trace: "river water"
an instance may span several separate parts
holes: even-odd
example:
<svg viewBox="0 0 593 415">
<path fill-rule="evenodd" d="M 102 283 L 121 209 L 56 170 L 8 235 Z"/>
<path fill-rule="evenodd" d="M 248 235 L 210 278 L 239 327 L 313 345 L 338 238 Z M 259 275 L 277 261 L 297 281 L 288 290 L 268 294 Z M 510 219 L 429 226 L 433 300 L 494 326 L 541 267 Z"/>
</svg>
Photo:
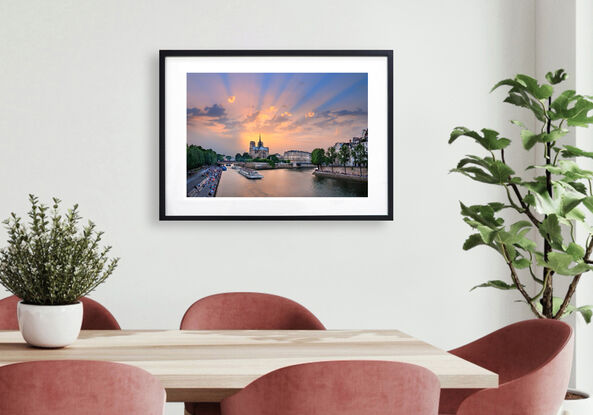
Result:
<svg viewBox="0 0 593 415">
<path fill-rule="evenodd" d="M 314 168 L 258 170 L 264 179 L 248 179 L 238 173 L 238 170 L 229 168 L 222 173 L 216 197 L 368 197 L 367 183 L 318 177 L 312 175 Z"/>
</svg>

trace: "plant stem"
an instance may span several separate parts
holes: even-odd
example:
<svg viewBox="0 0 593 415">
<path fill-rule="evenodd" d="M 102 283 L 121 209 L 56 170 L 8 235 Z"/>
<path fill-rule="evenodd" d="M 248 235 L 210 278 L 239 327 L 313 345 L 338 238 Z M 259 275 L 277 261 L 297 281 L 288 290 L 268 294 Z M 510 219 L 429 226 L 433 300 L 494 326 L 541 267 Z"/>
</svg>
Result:
<svg viewBox="0 0 593 415">
<path fill-rule="evenodd" d="M 550 270 L 544 266 L 543 273 L 545 284 L 541 301 L 543 314 L 547 318 L 554 318 L 553 307 L 553 278 L 544 278 Z M 545 165 L 552 165 L 551 155 L 552 149 L 552 142 L 546 142 L 544 147 Z M 551 172 L 547 169 L 545 173 L 546 181 L 546 189 L 551 199 L 553 197 L 552 180 Z M 551 246 L 547 238 L 544 238 L 544 261 L 548 261 L 548 255 L 552 250 Z M 551 118 L 546 114 L 546 130 L 547 134 L 550 134 L 551 128 Z M 548 107 L 551 107 L 551 96 L 548 99 Z"/>
<path fill-rule="evenodd" d="M 540 227 L 541 223 L 534 215 L 531 211 L 529 207 L 524 200 L 517 185 L 513 183 L 510 185 L 518 199 L 519 202 L 523 210 L 522 214 L 523 213 L 525 213 L 531 221 L 536 227 Z"/>
<path fill-rule="evenodd" d="M 575 291 L 581 276 L 582 276 L 582 273 L 573 277 L 573 279 L 570 284 L 564 299 L 557 313 L 552 317 L 555 319 L 560 319 L 563 315 Z M 593 251 L 593 238 L 591 238 L 588 243 L 584 257 L 584 262 L 589 262 L 589 258 Z"/>
<path fill-rule="evenodd" d="M 501 242 L 501 251 L 506 262 L 510 270 L 512 279 L 517 288 L 525 299 L 534 314 L 539 318 L 545 318 L 534 305 L 529 294 L 525 290 L 525 289 L 521 283 L 517 274 L 514 266 L 511 260 L 510 260 L 505 246 Z"/>
<path fill-rule="evenodd" d="M 518 187 L 515 183 L 509 183 L 514 192 L 516 196 L 521 207 L 521 210 L 517 208 L 510 195 L 507 187 L 505 184 L 505 189 L 507 192 L 508 199 L 511 204 L 515 209 L 521 213 L 525 213 L 531 221 L 536 227 L 540 227 L 541 223 L 535 216 L 531 211 L 527 204 L 524 200 Z M 506 164 L 504 148 L 500 150 L 501 156 L 501 161 Z M 494 153 L 493 156 L 494 159 Z"/>
</svg>

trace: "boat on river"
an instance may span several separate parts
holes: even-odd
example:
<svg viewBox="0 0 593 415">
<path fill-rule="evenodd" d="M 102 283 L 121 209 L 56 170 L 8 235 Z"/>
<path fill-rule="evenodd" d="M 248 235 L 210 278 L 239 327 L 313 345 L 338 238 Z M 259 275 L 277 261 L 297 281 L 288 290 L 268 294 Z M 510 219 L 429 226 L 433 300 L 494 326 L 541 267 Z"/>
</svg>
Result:
<svg viewBox="0 0 593 415">
<path fill-rule="evenodd" d="M 245 168 L 241 168 L 239 171 L 240 174 L 249 179 L 261 179 L 264 177 L 260 173 L 255 170 Z"/>
</svg>

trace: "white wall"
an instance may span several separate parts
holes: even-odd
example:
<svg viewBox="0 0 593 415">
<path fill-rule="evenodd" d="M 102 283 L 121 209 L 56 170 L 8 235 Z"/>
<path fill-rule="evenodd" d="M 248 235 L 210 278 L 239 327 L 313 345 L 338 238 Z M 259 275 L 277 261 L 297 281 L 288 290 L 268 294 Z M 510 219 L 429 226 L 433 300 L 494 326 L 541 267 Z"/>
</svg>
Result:
<svg viewBox="0 0 593 415">
<path fill-rule="evenodd" d="M 79 202 L 83 216 L 94 219 L 123 261 L 115 275 L 92 295 L 112 310 L 124 328 L 175 328 L 188 305 L 202 296 L 221 291 L 251 290 L 283 294 L 308 306 L 329 328 L 398 328 L 447 349 L 529 315 L 524 307 L 513 302 L 514 295 L 485 289 L 468 292 L 471 287 L 486 280 L 508 277 L 502 260 L 487 248 L 465 253 L 460 246 L 470 230 L 459 218 L 458 200 L 474 204 L 502 196 L 496 188 L 478 185 L 448 172 L 463 155 L 478 149 L 467 141 L 451 146 L 446 143 L 452 127 L 462 124 L 475 128 L 489 126 L 509 135 L 517 132 L 506 120 L 526 117 L 524 113 L 501 103 L 502 92 L 487 94 L 494 82 L 519 72 L 534 73 L 534 0 L 378 1 L 173 1 L 1 1 L 0 28 L 0 216 L 27 210 L 26 193 L 61 197 L 67 206 Z M 158 184 L 158 49 L 249 49 L 394 49 L 395 57 L 395 221 L 388 223 L 162 223 L 157 220 Z M 526 163 L 520 150 L 511 162 Z"/>
</svg>

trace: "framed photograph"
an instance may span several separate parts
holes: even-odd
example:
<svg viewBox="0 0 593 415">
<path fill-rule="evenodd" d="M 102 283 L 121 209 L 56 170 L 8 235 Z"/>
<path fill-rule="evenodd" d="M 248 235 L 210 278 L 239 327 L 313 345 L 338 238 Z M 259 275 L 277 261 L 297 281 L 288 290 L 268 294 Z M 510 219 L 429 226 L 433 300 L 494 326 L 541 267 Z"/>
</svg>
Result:
<svg viewBox="0 0 593 415">
<path fill-rule="evenodd" d="M 388 50 L 275 51 L 160 50 L 160 220 L 393 220 L 393 52 Z"/>
</svg>

